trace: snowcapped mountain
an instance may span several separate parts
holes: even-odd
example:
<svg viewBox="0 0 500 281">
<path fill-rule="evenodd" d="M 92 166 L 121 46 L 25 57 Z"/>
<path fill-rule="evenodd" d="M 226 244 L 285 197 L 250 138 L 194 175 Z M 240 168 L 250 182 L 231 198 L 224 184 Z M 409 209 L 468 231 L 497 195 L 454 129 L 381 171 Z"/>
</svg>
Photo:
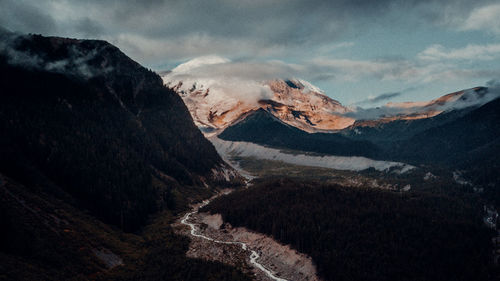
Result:
<svg viewBox="0 0 500 281">
<path fill-rule="evenodd" d="M 321 90 L 306 81 L 297 79 L 291 80 L 274 80 L 267 82 L 273 93 L 273 99 L 258 101 L 262 108 L 266 109 L 275 116 L 284 122 L 288 124 L 308 132 L 330 131 L 345 128 L 354 123 L 354 119 L 343 115 L 351 110 L 339 102 L 326 96 Z"/>
<path fill-rule="evenodd" d="M 341 129 L 353 124 L 355 119 L 343 116 L 349 109 L 325 95 L 317 88 L 303 80 L 285 80 L 277 79 L 263 83 L 261 87 L 268 87 L 272 92 L 271 97 L 259 99 L 256 103 L 245 99 L 241 99 L 221 94 L 195 82 L 190 87 L 184 87 L 183 83 L 179 82 L 173 86 L 169 84 L 183 99 L 190 111 L 196 124 L 206 132 L 222 129 L 260 108 L 264 108 L 282 121 L 288 124 L 308 132 L 315 132 Z"/>
<path fill-rule="evenodd" d="M 228 60 L 220 57 L 211 56 L 194 59 L 180 65 L 171 71 L 165 73 L 162 77 L 166 85 L 177 92 L 182 98 L 190 111 L 196 125 L 206 133 L 223 129 L 248 114 L 262 107 L 284 122 L 308 132 L 328 131 L 341 129 L 353 124 L 355 119 L 342 115 L 350 110 L 338 102 L 328 97 L 318 88 L 305 80 L 297 79 L 271 79 L 267 80 L 249 79 L 237 75 L 207 76 L 199 71 L 202 70 L 210 72 L 211 67 L 216 68 L 228 62 Z"/>
<path fill-rule="evenodd" d="M 398 120 L 414 120 L 430 118 L 438 115 L 444 112 L 480 106 L 498 97 L 497 92 L 491 92 L 485 87 L 476 87 L 469 89 L 463 90 L 451 93 L 429 101 L 417 102 L 408 102 L 394 103 L 390 102 L 380 108 L 364 109 L 358 109 L 354 116 L 357 121 L 350 127 L 372 127 Z"/>
<path fill-rule="evenodd" d="M 359 107 L 348 107 L 329 97 L 319 88 L 304 80 L 295 78 L 289 79 L 278 79 L 255 74 L 247 69 L 245 65 L 239 65 L 225 58 L 214 56 L 207 56 L 194 59 L 180 65 L 162 75 L 164 83 L 179 94 L 188 108 L 196 125 L 206 134 L 217 133 L 244 118 L 259 109 L 264 109 L 285 123 L 310 133 L 321 132 L 336 132 L 345 128 L 363 126 L 373 126 L 397 120 L 411 120 L 431 118 L 447 110 L 460 109 L 484 104 L 496 97 L 488 94 L 487 88 L 479 87 L 455 92 L 430 101 L 418 102 L 389 103 L 381 107 L 364 109 Z"/>
</svg>

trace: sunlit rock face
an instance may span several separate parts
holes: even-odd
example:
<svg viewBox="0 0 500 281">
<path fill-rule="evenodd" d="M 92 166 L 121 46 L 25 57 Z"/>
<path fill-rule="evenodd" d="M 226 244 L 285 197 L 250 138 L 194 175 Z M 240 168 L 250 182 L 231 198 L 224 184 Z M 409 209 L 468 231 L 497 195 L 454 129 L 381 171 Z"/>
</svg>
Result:
<svg viewBox="0 0 500 281">
<path fill-rule="evenodd" d="M 231 81 L 222 88 L 217 84 L 210 88 L 211 81 L 170 81 L 168 73 L 164 78 L 166 85 L 176 91 L 184 101 L 197 125 L 206 133 L 223 129 L 242 118 L 248 113 L 261 108 L 265 109 L 284 122 L 308 132 L 331 131 L 346 128 L 354 123 L 354 119 L 342 115 L 350 110 L 338 102 L 324 95 L 322 91 L 305 81 L 301 80 L 283 80 L 279 79 L 263 82 L 259 86 L 249 83 L 249 87 L 259 91 L 265 89 L 266 93 L 258 95 L 260 99 L 241 98 L 240 85 L 234 86 L 234 94 L 231 93 Z"/>
<path fill-rule="evenodd" d="M 275 95 L 272 100 L 261 100 L 259 104 L 284 122 L 308 132 L 329 131 L 346 128 L 354 123 L 354 119 L 343 115 L 350 110 L 339 102 L 324 95 L 322 91 L 305 81 L 301 80 L 274 80 L 267 83 Z"/>
</svg>

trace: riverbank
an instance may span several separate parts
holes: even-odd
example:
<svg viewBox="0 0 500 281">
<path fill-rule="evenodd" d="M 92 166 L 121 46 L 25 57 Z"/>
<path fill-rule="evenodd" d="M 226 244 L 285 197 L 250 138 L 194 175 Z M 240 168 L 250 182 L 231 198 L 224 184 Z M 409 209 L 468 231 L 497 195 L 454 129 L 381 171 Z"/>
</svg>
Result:
<svg viewBox="0 0 500 281">
<path fill-rule="evenodd" d="M 290 280 L 319 280 L 316 273 L 316 269 L 311 258 L 275 241 L 271 238 L 262 234 L 252 232 L 244 228 L 234 228 L 223 222 L 220 215 L 210 215 L 206 213 L 198 213 L 198 209 L 210 202 L 206 200 L 204 203 L 195 205 L 191 211 L 182 217 L 173 225 L 177 233 L 191 236 L 191 242 L 186 256 L 190 257 L 218 261 L 235 266 L 245 272 L 253 274 L 257 280 L 273 280 L 277 281 Z"/>
</svg>

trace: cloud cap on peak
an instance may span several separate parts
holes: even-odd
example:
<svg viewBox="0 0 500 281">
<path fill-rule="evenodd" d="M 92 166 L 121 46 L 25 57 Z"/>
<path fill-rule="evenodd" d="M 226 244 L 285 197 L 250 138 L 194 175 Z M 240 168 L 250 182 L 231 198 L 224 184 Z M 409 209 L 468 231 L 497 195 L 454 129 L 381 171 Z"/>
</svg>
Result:
<svg viewBox="0 0 500 281">
<path fill-rule="evenodd" d="M 215 55 L 210 55 L 208 56 L 204 56 L 195 58 L 179 65 L 173 69 L 172 70 L 173 73 L 188 73 L 193 70 L 200 67 L 209 65 L 220 64 L 229 63 L 230 61 L 229 59 L 225 58 Z"/>
</svg>

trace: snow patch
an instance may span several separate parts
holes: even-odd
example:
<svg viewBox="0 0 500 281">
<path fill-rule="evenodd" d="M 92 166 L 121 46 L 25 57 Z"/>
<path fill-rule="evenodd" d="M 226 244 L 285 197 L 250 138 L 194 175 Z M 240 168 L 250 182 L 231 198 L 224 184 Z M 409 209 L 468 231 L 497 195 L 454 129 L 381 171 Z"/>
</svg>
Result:
<svg viewBox="0 0 500 281">
<path fill-rule="evenodd" d="M 387 171 L 394 168 L 399 173 L 404 173 L 414 168 L 413 166 L 399 162 L 381 161 L 371 159 L 363 157 L 325 156 L 321 156 L 307 155 L 303 153 L 295 154 L 286 153 L 278 149 L 270 148 L 248 142 L 235 142 L 222 140 L 214 136 L 208 138 L 213 144 L 218 152 L 222 157 L 227 159 L 229 154 L 245 157 L 254 157 L 259 159 L 274 160 L 281 161 L 286 163 L 298 165 L 320 167 L 341 170 L 361 171 L 366 169 L 373 168 L 379 171 Z"/>
<path fill-rule="evenodd" d="M 309 82 L 301 79 L 295 79 L 298 81 L 304 86 L 303 92 L 306 93 L 310 92 L 314 92 L 322 94 L 325 94 L 325 92 L 319 88 L 315 86 Z"/>
</svg>

